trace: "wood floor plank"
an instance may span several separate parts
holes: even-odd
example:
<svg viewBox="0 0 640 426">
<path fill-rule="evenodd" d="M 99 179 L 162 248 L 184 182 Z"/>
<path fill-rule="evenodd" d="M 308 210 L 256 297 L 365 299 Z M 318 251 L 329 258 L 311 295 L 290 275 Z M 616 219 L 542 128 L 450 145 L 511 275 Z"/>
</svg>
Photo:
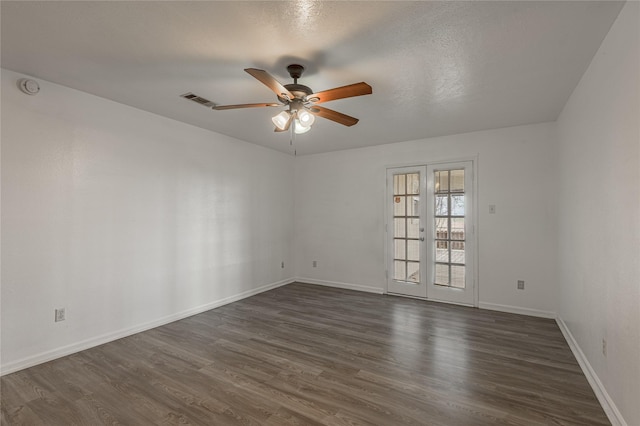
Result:
<svg viewBox="0 0 640 426">
<path fill-rule="evenodd" d="M 605 425 L 609 423 L 555 321 L 431 302 L 295 283 L 176 322 L 0 378 L 2 425 L 177 425 L 445 425 Z"/>
</svg>

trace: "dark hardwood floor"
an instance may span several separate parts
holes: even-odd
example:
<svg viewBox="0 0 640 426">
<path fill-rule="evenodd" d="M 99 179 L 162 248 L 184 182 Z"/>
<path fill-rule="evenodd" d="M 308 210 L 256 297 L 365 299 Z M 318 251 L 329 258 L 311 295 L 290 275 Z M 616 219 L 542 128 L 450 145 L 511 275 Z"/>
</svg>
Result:
<svg viewBox="0 0 640 426">
<path fill-rule="evenodd" d="M 2 424 L 21 425 L 158 425 L 181 424 L 208 425 L 246 424 L 251 425 L 473 425 L 496 424 L 521 425 L 600 425 L 609 423 L 554 320 L 550 320 L 394 297 L 295 283 L 161 327 L 15 373 L 1 378 Z"/>
</svg>

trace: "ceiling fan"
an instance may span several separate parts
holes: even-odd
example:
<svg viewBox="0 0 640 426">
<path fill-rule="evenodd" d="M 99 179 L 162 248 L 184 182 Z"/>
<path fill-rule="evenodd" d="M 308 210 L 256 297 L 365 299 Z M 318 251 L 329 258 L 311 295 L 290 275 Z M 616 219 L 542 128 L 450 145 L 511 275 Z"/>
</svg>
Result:
<svg viewBox="0 0 640 426">
<path fill-rule="evenodd" d="M 293 123 L 293 130 L 299 134 L 308 132 L 315 120 L 315 116 L 322 117 L 346 126 L 353 126 L 359 121 L 358 119 L 318 105 L 319 104 L 339 99 L 371 94 L 373 89 L 367 83 L 362 82 L 318 92 L 314 92 L 307 86 L 296 83 L 304 71 L 304 66 L 297 64 L 292 64 L 286 67 L 294 83 L 283 85 L 267 72 L 263 70 L 254 68 L 245 68 L 246 72 L 261 82 L 275 93 L 280 103 L 261 103 L 230 105 L 214 105 L 211 109 L 218 110 L 259 107 L 272 107 L 289 106 L 288 110 L 282 111 L 271 119 L 276 127 L 274 132 L 286 132 Z"/>
</svg>

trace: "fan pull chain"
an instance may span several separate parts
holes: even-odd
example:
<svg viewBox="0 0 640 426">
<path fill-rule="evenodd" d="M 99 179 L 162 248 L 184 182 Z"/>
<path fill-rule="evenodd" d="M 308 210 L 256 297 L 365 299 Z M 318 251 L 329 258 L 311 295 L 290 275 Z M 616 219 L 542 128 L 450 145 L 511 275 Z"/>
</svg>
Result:
<svg viewBox="0 0 640 426">
<path fill-rule="evenodd" d="M 293 143 L 295 139 L 295 124 L 296 126 L 295 120 L 291 123 L 290 130 L 290 146 L 292 146 L 293 148 Z M 297 156 L 297 150 L 294 148 L 294 157 Z"/>
</svg>

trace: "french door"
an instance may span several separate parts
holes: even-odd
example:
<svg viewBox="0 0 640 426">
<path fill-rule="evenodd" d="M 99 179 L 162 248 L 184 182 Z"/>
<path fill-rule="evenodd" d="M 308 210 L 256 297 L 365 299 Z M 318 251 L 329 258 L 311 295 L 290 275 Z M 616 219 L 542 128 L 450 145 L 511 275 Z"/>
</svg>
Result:
<svg viewBox="0 0 640 426">
<path fill-rule="evenodd" d="M 441 163 L 422 166 L 387 169 L 387 293 L 469 305 L 475 305 L 475 288 L 474 260 L 475 238 L 473 200 L 473 162 Z"/>
<path fill-rule="evenodd" d="M 388 221 L 387 226 L 389 262 L 387 277 L 387 292 L 392 293 L 418 297 L 427 297 L 427 292 L 425 276 L 426 254 L 424 241 L 425 237 L 425 226 L 426 206 L 425 202 L 426 166 L 393 169 L 388 169 L 387 186 Z"/>
</svg>

